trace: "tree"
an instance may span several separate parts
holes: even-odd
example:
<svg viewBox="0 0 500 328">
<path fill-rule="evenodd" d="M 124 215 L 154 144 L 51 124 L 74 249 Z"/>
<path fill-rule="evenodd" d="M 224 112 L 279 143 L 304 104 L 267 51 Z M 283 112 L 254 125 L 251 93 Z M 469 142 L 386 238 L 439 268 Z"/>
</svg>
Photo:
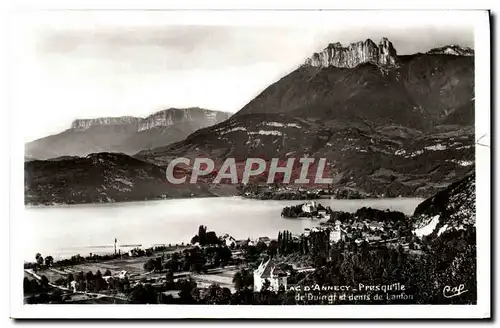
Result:
<svg viewBox="0 0 500 328">
<path fill-rule="evenodd" d="M 82 282 L 85 281 L 85 276 L 83 272 L 84 271 L 80 271 L 77 275 L 75 280 L 78 282 Z"/>
<path fill-rule="evenodd" d="M 148 292 L 142 283 L 139 283 L 139 284 L 135 286 L 133 290 L 130 294 L 129 297 L 130 301 L 134 304 L 148 304 L 149 302 Z"/>
<path fill-rule="evenodd" d="M 269 290 L 270 286 L 270 281 L 267 279 L 266 278 L 262 286 L 261 291 L 262 292 Z"/>
<path fill-rule="evenodd" d="M 106 282 L 102 277 L 102 276 L 96 274 L 95 283 L 95 291 L 97 292 L 101 290 L 106 289 L 108 286 Z"/>
<path fill-rule="evenodd" d="M 169 289 L 173 289 L 175 284 L 174 283 L 174 276 L 172 270 L 167 270 L 165 278 L 166 278 L 166 288 Z"/>
<path fill-rule="evenodd" d="M 208 293 L 205 299 L 205 302 L 209 304 L 229 304 L 231 299 L 231 293 L 229 289 L 227 288 L 222 288 L 217 284 L 213 283 L 215 284 L 210 285 L 208 289 Z"/>
<path fill-rule="evenodd" d="M 146 272 L 150 272 L 154 270 L 155 268 L 155 263 L 153 259 L 149 259 L 144 263 L 143 267 Z"/>
<path fill-rule="evenodd" d="M 112 291 L 111 290 L 116 292 L 117 286 L 117 280 L 115 278 L 111 277 L 107 280 L 108 288 L 108 290 Z"/>
<path fill-rule="evenodd" d="M 202 271 L 202 267 L 200 263 L 199 262 L 195 262 L 190 265 L 190 269 L 188 269 L 192 272 L 195 272 L 200 273 Z"/>
<path fill-rule="evenodd" d="M 207 227 L 202 225 L 199 226 L 198 235 L 200 245 L 205 245 L 207 244 L 207 240 L 206 231 Z"/>
<path fill-rule="evenodd" d="M 206 235 L 206 244 L 211 245 L 216 245 L 220 244 L 220 240 L 219 239 L 214 231 L 209 231 Z"/>
<path fill-rule="evenodd" d="M 48 288 L 49 286 L 49 282 L 48 278 L 44 275 L 42 275 L 41 278 L 40 283 L 42 288 Z"/>
<path fill-rule="evenodd" d="M 43 265 L 44 261 L 44 258 L 42 256 L 38 256 L 40 257 L 37 257 L 37 262 L 39 265 Z"/>
<path fill-rule="evenodd" d="M 259 240 L 256 246 L 256 248 L 260 253 L 264 252 L 267 248 L 267 247 L 266 243 L 261 240 Z"/>
<path fill-rule="evenodd" d="M 236 290 L 239 291 L 242 289 L 243 285 L 243 280 L 241 272 L 240 273 L 239 271 L 234 274 L 232 281 L 234 285 Z"/>
<path fill-rule="evenodd" d="M 88 271 L 85 276 L 85 279 L 88 280 L 93 280 L 94 276 L 92 272 L 93 271 Z"/>
<path fill-rule="evenodd" d="M 31 290 L 31 285 L 30 281 L 28 277 L 24 277 L 23 282 L 23 290 L 25 294 L 30 292 Z"/>
<path fill-rule="evenodd" d="M 278 251 L 278 242 L 277 242 L 274 240 L 272 240 L 269 245 L 268 250 L 268 255 L 272 258 L 276 256 Z"/>
<path fill-rule="evenodd" d="M 166 270 L 169 270 L 173 272 L 177 272 L 179 267 L 178 262 L 179 261 L 171 259 L 167 261 L 163 264 L 163 268 Z"/>
<path fill-rule="evenodd" d="M 53 265 L 54 260 L 52 256 L 48 255 L 50 256 L 46 256 L 45 261 L 45 265 L 49 267 Z"/>
<path fill-rule="evenodd" d="M 234 276 L 232 281 L 235 285 L 236 290 L 250 289 L 253 288 L 253 274 L 251 270 L 243 269 L 237 272 L 236 272 Z"/>
<path fill-rule="evenodd" d="M 104 276 L 111 276 L 112 274 L 110 270 L 108 269 L 107 269 L 104 274 Z"/>
<path fill-rule="evenodd" d="M 195 235 L 191 240 L 191 244 L 193 244 L 193 245 L 197 243 L 199 243 L 200 240 L 198 235 Z"/>
<path fill-rule="evenodd" d="M 50 301 L 53 303 L 58 304 L 62 303 L 62 293 L 60 289 L 56 289 L 50 296 Z"/>
<path fill-rule="evenodd" d="M 195 299 L 194 299 L 193 295 L 196 294 L 197 289 L 197 285 L 195 281 L 194 280 L 190 278 L 191 279 L 183 279 L 176 282 L 176 288 L 180 291 L 179 293 L 180 301 L 186 304 L 192 304 Z"/>
</svg>

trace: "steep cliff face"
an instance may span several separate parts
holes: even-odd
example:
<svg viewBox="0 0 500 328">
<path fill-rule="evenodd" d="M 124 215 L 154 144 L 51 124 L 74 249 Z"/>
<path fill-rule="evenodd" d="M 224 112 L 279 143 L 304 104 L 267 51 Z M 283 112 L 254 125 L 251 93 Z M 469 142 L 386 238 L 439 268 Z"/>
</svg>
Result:
<svg viewBox="0 0 500 328">
<path fill-rule="evenodd" d="M 397 54 L 395 49 L 392 44 L 387 38 L 383 38 L 380 42 L 378 47 L 379 51 L 379 65 L 392 67 L 397 66 Z"/>
<path fill-rule="evenodd" d="M 378 47 L 372 41 L 358 42 L 346 48 L 342 48 L 339 44 L 332 44 L 315 60 L 315 55 L 307 61 L 311 65 L 303 65 L 267 88 L 234 115 L 262 113 L 284 113 L 288 115 L 308 118 L 357 120 L 364 122 L 368 120 L 377 126 L 388 124 L 397 124 L 426 131 L 434 126 L 445 124 L 457 125 L 474 125 L 474 56 L 417 54 L 396 57 L 396 51 L 388 40 L 383 39 Z M 350 61 L 346 61 L 346 54 L 349 49 L 358 49 L 349 53 Z M 353 68 L 344 68 L 357 64 L 361 63 Z"/>
<path fill-rule="evenodd" d="M 192 122 L 196 122 L 200 123 L 204 126 L 212 125 L 222 121 L 230 117 L 230 114 L 225 112 L 219 112 L 195 107 L 193 108 L 184 108 L 186 109 L 172 108 L 157 112 L 145 118 L 134 117 L 130 116 L 114 117 L 104 117 L 92 119 L 78 119 L 73 121 L 71 125 L 71 129 L 86 130 L 93 126 L 112 125 L 136 125 L 138 132 L 154 128 L 155 127 L 168 127 L 178 123 Z"/>
<path fill-rule="evenodd" d="M 388 68 L 397 66 L 397 54 L 395 49 L 392 44 L 387 38 L 383 38 L 380 42 L 378 46 L 370 39 L 353 43 L 344 48 L 339 42 L 330 44 L 322 51 L 318 53 L 314 53 L 310 58 L 306 59 L 305 64 L 309 66 L 320 67 L 328 67 L 353 68 L 364 63 L 369 63 Z"/>
<path fill-rule="evenodd" d="M 106 117 L 91 119 L 78 119 L 72 122 L 71 127 L 73 129 L 84 130 L 88 129 L 92 126 L 105 125 L 138 125 L 142 119 L 140 118 L 129 116 L 124 116 L 122 117 Z"/>
<path fill-rule="evenodd" d="M 173 108 L 161 111 L 153 114 L 141 120 L 138 127 L 138 131 L 144 131 L 158 126 L 163 127 L 171 126 L 177 123 L 193 122 L 200 123 L 203 127 L 215 124 L 229 118 L 230 114 L 223 112 L 217 112 L 200 108 L 190 108 L 182 109 Z"/>
</svg>

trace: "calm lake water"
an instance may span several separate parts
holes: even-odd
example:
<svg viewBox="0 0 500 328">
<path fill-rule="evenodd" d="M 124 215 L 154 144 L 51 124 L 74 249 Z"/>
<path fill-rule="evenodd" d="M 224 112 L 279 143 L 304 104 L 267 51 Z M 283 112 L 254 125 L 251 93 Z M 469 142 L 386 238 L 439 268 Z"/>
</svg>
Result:
<svg viewBox="0 0 500 328">
<path fill-rule="evenodd" d="M 26 208 L 23 223 L 27 227 L 24 242 L 24 259 L 32 261 L 36 253 L 40 252 L 43 256 L 52 255 L 55 260 L 77 254 L 86 256 L 90 253 L 112 253 L 114 238 L 118 239 L 118 245 L 141 244 L 144 248 L 154 244 L 187 243 L 197 233 L 199 225 L 206 225 L 209 231 L 214 231 L 219 235 L 227 233 L 238 239 L 254 238 L 262 236 L 277 238 L 278 232 L 285 229 L 295 233 L 301 233 L 306 228 L 311 228 L 319 224 L 320 220 L 300 219 L 285 219 L 280 216 L 281 211 L 284 206 L 303 203 L 305 201 L 283 201 L 242 199 L 238 197 L 223 197 L 219 198 L 199 198 L 120 203 Z M 384 210 L 388 209 L 400 211 L 410 215 L 422 200 L 417 198 L 395 198 L 389 199 L 340 200 L 320 200 L 321 205 L 330 206 L 334 210 L 353 212 L 362 207 L 367 206 Z"/>
</svg>

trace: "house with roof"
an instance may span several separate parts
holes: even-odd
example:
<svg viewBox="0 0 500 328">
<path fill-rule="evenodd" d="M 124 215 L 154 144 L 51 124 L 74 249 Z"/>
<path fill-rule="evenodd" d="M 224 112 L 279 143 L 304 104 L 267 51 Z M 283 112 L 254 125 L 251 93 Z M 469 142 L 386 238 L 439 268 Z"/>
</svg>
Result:
<svg viewBox="0 0 500 328">
<path fill-rule="evenodd" d="M 118 276 L 119 279 L 124 279 L 128 276 L 128 272 L 124 270 L 123 270 L 119 272 L 117 276 Z"/>
<path fill-rule="evenodd" d="M 268 237 L 267 236 L 263 237 L 259 237 L 257 243 L 260 242 L 262 242 L 266 244 L 266 246 L 270 246 L 269 245 L 271 241 L 272 240 Z"/>
<path fill-rule="evenodd" d="M 340 226 L 335 226 L 331 228 L 329 237 L 330 243 L 336 243 L 342 239 L 343 232 Z"/>
<path fill-rule="evenodd" d="M 74 280 L 73 279 L 70 283 L 70 288 L 75 294 L 77 291 L 77 282 Z"/>
<path fill-rule="evenodd" d="M 270 283 L 269 290 L 274 291 L 278 291 L 281 285 L 286 289 L 287 285 L 287 274 L 277 266 L 277 265 L 271 258 L 266 262 L 262 262 L 256 270 L 254 270 L 254 292 L 260 292 L 265 283 L 266 279 Z"/>
<path fill-rule="evenodd" d="M 307 213 L 311 213 L 317 210 L 317 205 L 315 201 L 311 201 L 310 203 L 306 203 L 302 205 L 302 212 Z"/>
<path fill-rule="evenodd" d="M 224 245 L 231 248 L 231 247 L 235 247 L 237 243 L 235 238 L 226 233 L 221 237 L 220 238 L 220 239 Z"/>
<path fill-rule="evenodd" d="M 373 231 L 384 231 L 384 226 L 382 222 L 372 221 L 368 223 L 368 228 Z"/>
</svg>

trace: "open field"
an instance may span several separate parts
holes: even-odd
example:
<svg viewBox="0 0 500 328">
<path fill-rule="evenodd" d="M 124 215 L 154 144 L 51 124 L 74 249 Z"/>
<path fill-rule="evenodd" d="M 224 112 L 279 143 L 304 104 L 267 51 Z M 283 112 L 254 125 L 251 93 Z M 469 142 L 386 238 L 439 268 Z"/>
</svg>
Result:
<svg viewBox="0 0 500 328">
<path fill-rule="evenodd" d="M 209 270 L 207 274 L 192 274 L 191 277 L 197 282 L 200 287 L 207 287 L 214 283 L 218 284 L 221 287 L 226 287 L 230 289 L 233 294 L 236 290 L 232 281 L 234 275 L 239 269 L 235 266 L 226 266 L 228 267 Z"/>
<path fill-rule="evenodd" d="M 74 276 L 80 272 L 86 273 L 90 271 L 95 274 L 99 270 L 104 275 L 105 271 L 109 270 L 113 276 L 117 275 L 122 271 L 127 271 L 128 278 L 133 284 L 144 278 L 157 283 L 161 283 L 165 278 L 165 273 L 152 273 L 145 272 L 143 266 L 150 259 L 154 259 L 161 256 L 181 251 L 186 247 L 162 252 L 157 252 L 148 257 L 135 257 L 123 259 L 118 259 L 96 262 L 88 262 L 71 266 L 41 270 L 36 273 L 40 276 L 45 275 L 52 284 L 58 279 L 67 277 L 71 272 Z M 232 281 L 233 276 L 239 269 L 235 266 L 228 266 L 224 268 L 210 269 L 206 274 L 186 272 L 178 272 L 174 273 L 175 279 L 191 277 L 198 283 L 199 287 L 207 287 L 214 282 L 222 287 L 227 287 L 234 293 L 234 287 Z M 25 276 L 31 278 L 33 277 L 25 272 Z"/>
</svg>

